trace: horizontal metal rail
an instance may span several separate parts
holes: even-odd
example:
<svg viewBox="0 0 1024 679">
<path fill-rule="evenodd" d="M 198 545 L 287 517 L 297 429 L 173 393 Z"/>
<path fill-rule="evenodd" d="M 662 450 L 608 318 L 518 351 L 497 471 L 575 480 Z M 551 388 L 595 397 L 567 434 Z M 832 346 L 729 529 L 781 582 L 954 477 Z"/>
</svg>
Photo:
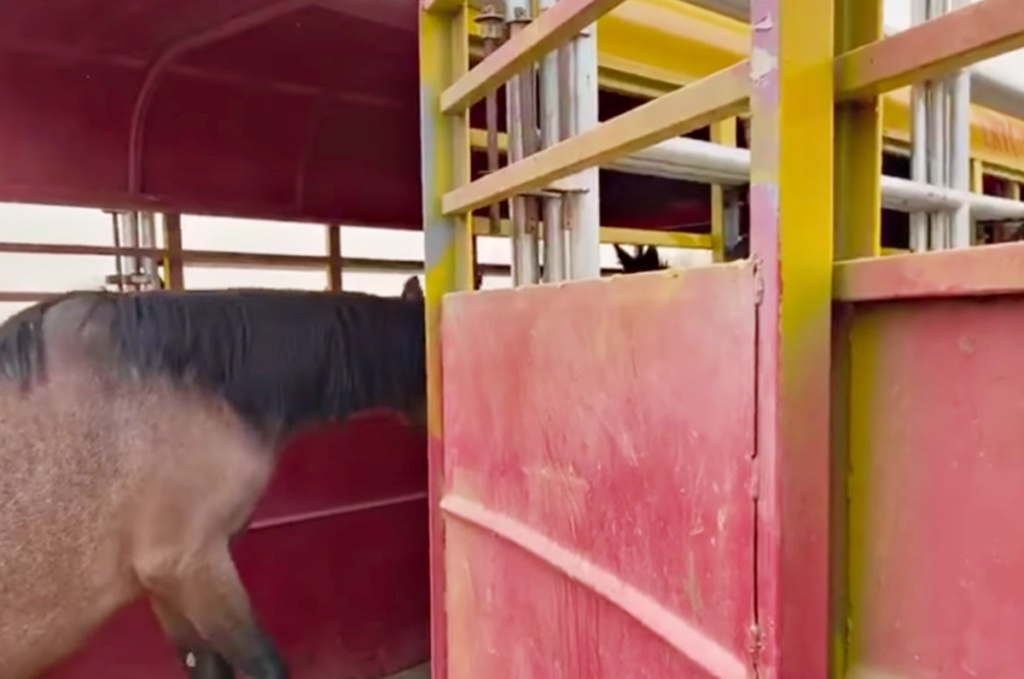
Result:
<svg viewBox="0 0 1024 679">
<path fill-rule="evenodd" d="M 746 149 L 726 146 L 689 138 L 678 138 L 666 141 L 610 163 L 605 167 L 621 172 L 701 183 L 733 185 L 741 185 L 749 182 L 750 168 L 750 152 Z M 969 207 L 972 218 L 983 221 L 1024 219 L 1024 203 L 1010 199 L 973 193 L 935 186 L 896 177 L 883 175 L 881 182 L 883 208 L 902 212 L 954 212 L 966 203 Z M 475 130 L 470 139 L 475 147 L 482 144 L 482 133 Z"/>
<path fill-rule="evenodd" d="M 984 0 L 912 27 L 897 34 L 842 54 L 836 60 L 836 82 L 837 98 L 844 100 L 877 95 L 918 82 L 941 78 L 977 62 L 1024 46 L 1024 4 L 1019 0 Z"/>
<path fill-rule="evenodd" d="M 442 92 L 439 105 L 443 114 L 460 114 L 529 65 L 538 61 L 549 52 L 561 46 L 612 9 L 625 0 L 561 0 L 523 28 L 480 63 Z"/>
<path fill-rule="evenodd" d="M 585 169 L 608 163 L 666 140 L 706 126 L 720 119 L 739 114 L 747 108 L 750 90 L 749 62 L 743 61 L 685 87 L 651 101 L 588 130 L 445 194 L 442 199 L 442 211 L 446 214 L 466 213 L 512 196 L 544 188 L 551 183 Z"/>
</svg>

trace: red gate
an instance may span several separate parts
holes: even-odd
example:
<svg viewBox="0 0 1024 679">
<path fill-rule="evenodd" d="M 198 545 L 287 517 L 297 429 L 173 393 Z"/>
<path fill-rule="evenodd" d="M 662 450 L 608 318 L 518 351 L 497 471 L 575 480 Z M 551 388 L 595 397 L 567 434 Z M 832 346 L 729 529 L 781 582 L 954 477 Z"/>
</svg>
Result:
<svg viewBox="0 0 1024 679">
<path fill-rule="evenodd" d="M 446 298 L 443 318 L 444 446 L 434 470 L 443 469 L 443 529 L 433 537 L 444 555 L 444 602 L 435 602 L 435 636 L 447 640 L 448 658 L 435 658 L 434 676 L 452 678 L 554 679 L 560 677 L 747 677 L 753 674 L 750 644 L 754 629 L 755 539 L 753 483 L 756 309 L 754 268 L 747 264 Z"/>
</svg>

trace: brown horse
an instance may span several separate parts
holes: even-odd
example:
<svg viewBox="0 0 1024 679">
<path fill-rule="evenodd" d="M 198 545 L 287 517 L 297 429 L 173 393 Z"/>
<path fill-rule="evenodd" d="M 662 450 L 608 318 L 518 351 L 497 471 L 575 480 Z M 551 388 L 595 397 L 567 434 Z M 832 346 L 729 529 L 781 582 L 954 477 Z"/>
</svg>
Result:
<svg viewBox="0 0 1024 679">
<path fill-rule="evenodd" d="M 227 679 L 237 671 L 252 679 L 284 679 L 286 666 L 254 615 L 229 551 L 231 539 L 243 531 L 275 468 L 275 456 L 285 440 L 306 425 L 384 408 L 398 411 L 420 426 L 425 412 L 425 361 L 422 293 L 416 279 L 409 280 L 401 298 L 285 291 L 156 292 L 125 294 L 80 291 L 28 308 L 0 327 L 0 678 L 32 679 L 79 648 L 108 617 L 133 600 L 146 595 L 191 679 Z"/>
</svg>

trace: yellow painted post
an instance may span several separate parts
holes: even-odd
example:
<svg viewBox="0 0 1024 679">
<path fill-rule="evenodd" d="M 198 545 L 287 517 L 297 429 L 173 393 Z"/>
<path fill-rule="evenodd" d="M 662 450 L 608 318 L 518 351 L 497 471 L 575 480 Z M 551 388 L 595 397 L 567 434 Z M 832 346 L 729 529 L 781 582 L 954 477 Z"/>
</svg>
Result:
<svg viewBox="0 0 1024 679">
<path fill-rule="evenodd" d="M 973 193 L 984 194 L 984 182 L 985 166 L 983 160 L 974 157 L 971 161 L 971 184 L 970 188 Z M 980 236 L 978 224 L 972 224 L 971 235 L 971 245 L 977 244 Z"/>
<path fill-rule="evenodd" d="M 758 389 L 756 458 L 760 470 L 757 497 L 757 602 L 759 642 L 758 676 L 767 679 L 806 679 L 829 676 L 829 576 L 830 370 L 833 191 L 833 2 L 820 0 L 751 0 L 752 48 L 750 62 L 752 83 L 751 251 L 758 263 L 763 296 L 758 309 Z"/>
<path fill-rule="evenodd" d="M 854 614 L 855 591 L 861 574 L 856 561 L 857 550 L 850 543 L 861 544 L 862 522 L 848 510 L 847 491 L 856 492 L 855 479 L 850 479 L 851 461 L 863 458 L 867 451 L 861 446 L 861 437 L 850 428 L 856 415 L 852 409 L 870 408 L 869 394 L 851 393 L 849 338 L 853 322 L 852 309 L 848 304 L 834 307 L 831 370 L 832 441 L 830 499 L 830 606 L 832 613 L 830 628 L 831 676 L 835 679 L 846 677 L 851 647 L 855 648 L 856 626 L 848 623 Z M 881 99 L 873 95 L 864 99 L 845 102 L 835 108 L 834 209 L 834 260 L 881 256 L 881 181 L 883 143 Z M 835 53 L 840 54 L 883 37 L 883 8 L 881 0 L 835 0 Z"/>
<path fill-rule="evenodd" d="M 729 217 L 729 188 L 720 184 L 711 184 L 711 236 L 713 260 L 717 262 L 724 262 L 726 250 L 728 246 L 728 236 L 735 236 L 739 234 L 727 234 L 726 222 Z M 711 125 L 711 142 L 733 147 L 737 145 L 737 118 L 733 117 L 716 122 Z"/>
<path fill-rule="evenodd" d="M 439 508 L 442 486 L 443 452 L 440 323 L 443 295 L 453 290 L 471 290 L 473 281 L 472 248 L 473 235 L 469 215 L 444 215 L 441 210 L 441 198 L 443 194 L 470 181 L 469 126 L 466 114 L 447 116 L 440 113 L 440 95 L 449 85 L 469 70 L 469 10 L 463 0 L 456 5 L 438 7 L 436 12 L 421 11 L 419 29 L 421 170 L 423 199 L 423 226 L 425 234 L 425 296 L 429 452 L 429 482 L 431 534 L 431 651 L 434 676 L 447 677 L 446 619 L 444 612 L 444 597 L 443 522 Z"/>
</svg>

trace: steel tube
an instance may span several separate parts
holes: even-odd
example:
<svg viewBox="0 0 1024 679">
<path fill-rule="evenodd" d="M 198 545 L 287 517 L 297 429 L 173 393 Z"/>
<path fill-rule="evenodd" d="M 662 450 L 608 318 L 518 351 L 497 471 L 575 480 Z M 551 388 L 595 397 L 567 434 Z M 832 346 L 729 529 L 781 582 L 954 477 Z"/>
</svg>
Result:
<svg viewBox="0 0 1024 679">
<path fill-rule="evenodd" d="M 560 83 L 561 70 L 560 66 L 564 61 L 562 54 L 572 47 L 566 46 L 545 56 L 540 67 L 540 93 L 539 100 L 541 139 L 544 148 L 552 146 L 561 139 L 562 117 L 561 113 L 562 93 Z M 543 281 L 548 282 L 564 281 L 566 272 L 565 245 L 562 210 L 562 197 L 543 199 Z M 541 0 L 540 5 L 541 11 L 549 9 L 554 5 L 556 0 Z"/>
<path fill-rule="evenodd" d="M 725 146 L 688 138 L 678 138 L 657 145 L 610 165 L 609 169 L 635 174 L 650 175 L 696 182 L 741 185 L 749 182 L 750 152 L 746 149 Z M 882 201 L 884 207 L 903 212 L 951 212 L 966 204 L 972 218 L 978 220 L 1024 219 L 1024 203 L 1005 198 L 983 195 L 902 178 L 883 175 L 881 179 Z"/>
<path fill-rule="evenodd" d="M 536 282 L 537 278 L 537 262 L 533 245 L 533 240 L 528 231 L 528 211 L 527 198 L 523 196 L 515 196 L 509 200 L 509 211 L 512 230 L 512 284 L 516 287 Z M 524 140 L 525 136 L 523 121 L 525 110 L 523 98 L 524 88 L 521 81 L 525 76 L 515 76 L 509 80 L 505 87 L 508 143 L 508 160 L 510 164 L 517 162 L 525 156 Z M 514 0 L 507 3 L 506 7 L 510 38 L 517 34 L 529 16 L 529 3 L 523 0 Z"/>
<path fill-rule="evenodd" d="M 583 191 L 572 196 L 569 202 L 573 203 L 572 218 L 569 227 L 571 279 L 596 278 L 600 276 L 600 251 L 599 170 L 595 167 L 581 172 L 574 178 Z M 570 43 L 572 54 L 572 110 L 571 114 L 572 134 L 579 134 L 597 126 L 599 122 L 598 111 L 598 66 L 597 23 L 591 25 Z"/>
<path fill-rule="evenodd" d="M 970 77 L 967 69 L 962 69 L 949 79 L 947 86 L 949 98 L 949 180 L 948 184 L 951 188 L 961 191 L 971 191 L 970 150 L 970 99 L 971 93 Z M 952 213 L 948 245 L 957 248 L 970 247 L 972 240 L 973 225 L 969 209 L 965 205 Z M 968 0 L 953 0 L 950 9 L 955 10 L 969 5 Z"/>
<path fill-rule="evenodd" d="M 911 134 L 911 160 L 910 169 L 911 179 L 918 182 L 928 182 L 927 89 L 926 83 L 918 83 L 911 88 L 910 130 Z M 930 218 L 927 213 L 918 212 L 910 214 L 910 250 L 917 252 L 928 250 L 928 231 Z M 928 11 L 928 0 L 911 0 L 911 21 L 914 25 L 927 21 Z"/>
</svg>

